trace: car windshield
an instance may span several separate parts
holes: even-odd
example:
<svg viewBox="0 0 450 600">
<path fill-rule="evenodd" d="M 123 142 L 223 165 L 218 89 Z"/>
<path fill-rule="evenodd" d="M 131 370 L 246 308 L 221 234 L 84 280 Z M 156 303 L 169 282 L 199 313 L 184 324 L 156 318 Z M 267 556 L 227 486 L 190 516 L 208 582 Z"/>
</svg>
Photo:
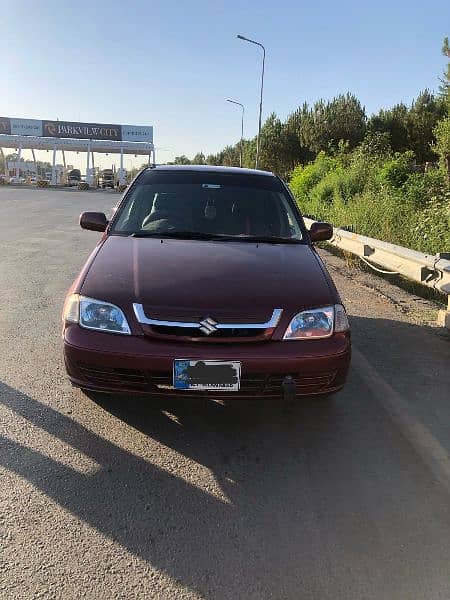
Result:
<svg viewBox="0 0 450 600">
<path fill-rule="evenodd" d="M 117 212 L 110 233 L 140 237 L 171 237 L 226 240 L 259 241 L 281 243 L 298 243 L 302 241 L 302 227 L 291 200 L 279 179 L 273 176 L 245 174 L 225 174 L 212 171 L 186 172 L 150 170 L 140 176 Z"/>
</svg>

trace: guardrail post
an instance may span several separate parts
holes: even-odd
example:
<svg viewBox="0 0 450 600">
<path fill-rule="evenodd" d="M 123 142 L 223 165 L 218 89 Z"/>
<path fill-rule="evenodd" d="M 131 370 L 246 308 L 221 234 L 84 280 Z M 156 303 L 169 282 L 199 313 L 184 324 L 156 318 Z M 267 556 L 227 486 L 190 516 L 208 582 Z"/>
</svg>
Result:
<svg viewBox="0 0 450 600">
<path fill-rule="evenodd" d="M 450 329 L 450 296 L 448 296 L 448 299 L 447 310 L 440 310 L 438 314 L 438 324 L 448 329 Z"/>
</svg>

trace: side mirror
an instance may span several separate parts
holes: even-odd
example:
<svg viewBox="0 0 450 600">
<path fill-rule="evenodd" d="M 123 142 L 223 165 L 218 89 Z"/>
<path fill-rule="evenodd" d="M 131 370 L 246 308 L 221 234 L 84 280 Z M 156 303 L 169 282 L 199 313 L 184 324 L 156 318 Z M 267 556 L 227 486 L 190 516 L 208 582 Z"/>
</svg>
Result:
<svg viewBox="0 0 450 600">
<path fill-rule="evenodd" d="M 94 231 L 104 232 L 108 225 L 108 221 L 104 213 L 98 212 L 82 212 L 79 221 L 81 228 Z"/>
<path fill-rule="evenodd" d="M 313 242 L 325 241 L 331 239 L 333 236 L 333 227 L 329 223 L 323 222 L 314 222 L 311 226 L 309 232 L 312 243 Z"/>
</svg>

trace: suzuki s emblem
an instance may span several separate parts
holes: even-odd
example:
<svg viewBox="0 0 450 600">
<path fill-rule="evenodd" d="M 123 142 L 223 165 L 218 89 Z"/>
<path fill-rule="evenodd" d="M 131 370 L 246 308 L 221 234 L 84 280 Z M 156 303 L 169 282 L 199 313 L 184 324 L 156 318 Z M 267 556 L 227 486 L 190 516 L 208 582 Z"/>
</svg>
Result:
<svg viewBox="0 0 450 600">
<path fill-rule="evenodd" d="M 209 335 L 217 331 L 217 325 L 219 324 L 210 317 L 208 317 L 199 322 L 201 326 L 200 329 L 205 335 Z"/>
</svg>

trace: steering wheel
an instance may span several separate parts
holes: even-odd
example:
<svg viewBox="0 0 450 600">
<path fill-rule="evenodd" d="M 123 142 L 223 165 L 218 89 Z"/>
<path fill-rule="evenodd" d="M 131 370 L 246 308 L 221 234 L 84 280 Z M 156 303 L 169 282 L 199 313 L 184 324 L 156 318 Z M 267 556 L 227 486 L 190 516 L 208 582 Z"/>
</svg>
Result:
<svg viewBox="0 0 450 600">
<path fill-rule="evenodd" d="M 158 221 L 164 221 L 170 224 L 171 227 L 178 228 L 183 226 L 183 223 L 181 217 L 164 211 L 157 211 L 152 213 L 146 217 L 142 223 L 142 228 L 146 227 L 151 223 Z"/>
</svg>

